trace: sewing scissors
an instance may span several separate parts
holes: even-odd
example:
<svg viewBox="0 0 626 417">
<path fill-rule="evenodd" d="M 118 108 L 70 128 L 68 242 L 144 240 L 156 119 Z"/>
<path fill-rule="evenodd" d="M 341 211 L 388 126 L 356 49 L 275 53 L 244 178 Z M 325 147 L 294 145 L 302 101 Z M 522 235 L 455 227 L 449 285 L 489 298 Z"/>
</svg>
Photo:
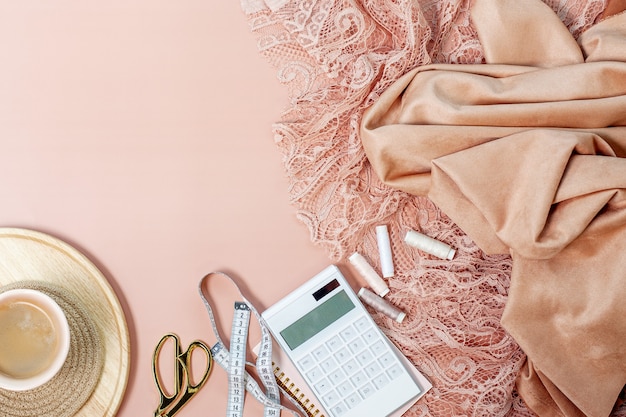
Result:
<svg viewBox="0 0 626 417">
<path fill-rule="evenodd" d="M 160 402 L 154 414 L 155 417 L 172 417 L 200 390 L 207 380 L 212 369 L 213 363 L 213 358 L 209 347 L 204 343 L 198 340 L 192 342 L 184 352 L 182 350 L 179 337 L 175 334 L 169 333 L 162 337 L 154 351 L 152 363 L 154 380 L 160 393 Z M 161 350 L 168 340 L 173 340 L 175 357 L 174 388 L 173 392 L 169 393 L 164 387 L 162 382 L 158 364 Z M 192 366 L 192 354 L 194 350 L 199 348 L 204 351 L 206 355 L 206 367 L 199 381 L 195 384 L 193 383 Z"/>
</svg>

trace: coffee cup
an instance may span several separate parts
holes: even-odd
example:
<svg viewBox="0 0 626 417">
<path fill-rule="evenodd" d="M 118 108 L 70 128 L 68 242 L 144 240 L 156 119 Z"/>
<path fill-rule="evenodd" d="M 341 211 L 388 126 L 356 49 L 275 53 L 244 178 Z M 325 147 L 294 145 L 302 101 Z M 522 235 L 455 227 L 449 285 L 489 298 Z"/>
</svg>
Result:
<svg viewBox="0 0 626 417">
<path fill-rule="evenodd" d="M 46 383 L 56 375 L 66 361 L 70 346 L 70 330 L 67 319 L 61 307 L 49 296 L 39 291 L 31 289 L 13 289 L 0 294 L 0 388 L 13 391 L 23 391 L 36 388 Z"/>
</svg>

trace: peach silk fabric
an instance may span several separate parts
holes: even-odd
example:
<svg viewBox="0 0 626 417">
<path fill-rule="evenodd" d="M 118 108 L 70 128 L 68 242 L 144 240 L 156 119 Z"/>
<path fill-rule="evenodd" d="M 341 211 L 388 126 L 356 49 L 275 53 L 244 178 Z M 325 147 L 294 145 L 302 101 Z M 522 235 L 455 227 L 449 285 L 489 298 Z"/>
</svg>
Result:
<svg viewBox="0 0 626 417">
<path fill-rule="evenodd" d="M 378 176 L 388 185 L 416 195 L 427 195 L 488 254 L 510 253 L 513 260 L 511 287 L 501 322 L 529 357 L 517 380 L 518 391 L 529 407 L 541 416 L 609 416 L 626 382 L 626 153 L 626 13 L 617 14 L 598 23 L 575 40 L 553 11 L 539 0 L 475 0 L 471 14 L 488 63 L 480 65 L 433 64 L 415 68 L 389 87 L 365 113 L 360 128 L 365 152 Z"/>
</svg>

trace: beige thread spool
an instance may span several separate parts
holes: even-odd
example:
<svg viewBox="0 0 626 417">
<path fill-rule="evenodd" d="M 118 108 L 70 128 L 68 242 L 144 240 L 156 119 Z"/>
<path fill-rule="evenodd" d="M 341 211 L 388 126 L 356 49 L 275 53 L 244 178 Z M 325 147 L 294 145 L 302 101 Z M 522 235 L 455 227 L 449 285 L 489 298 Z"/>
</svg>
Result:
<svg viewBox="0 0 626 417">
<path fill-rule="evenodd" d="M 350 262 L 370 286 L 380 297 L 383 297 L 390 291 L 386 283 L 378 274 L 362 255 L 356 252 L 348 258 Z"/>
<path fill-rule="evenodd" d="M 443 259 L 452 260 L 454 257 L 456 250 L 444 243 L 425 235 L 410 229 L 405 236 L 405 242 L 411 246 L 415 247 L 425 252 Z"/>
<path fill-rule="evenodd" d="M 402 322 L 406 316 L 405 313 L 387 301 L 366 288 L 361 288 L 358 294 L 359 298 L 367 304 L 376 310 L 384 314 L 399 323 L 403 323 Z"/>
</svg>

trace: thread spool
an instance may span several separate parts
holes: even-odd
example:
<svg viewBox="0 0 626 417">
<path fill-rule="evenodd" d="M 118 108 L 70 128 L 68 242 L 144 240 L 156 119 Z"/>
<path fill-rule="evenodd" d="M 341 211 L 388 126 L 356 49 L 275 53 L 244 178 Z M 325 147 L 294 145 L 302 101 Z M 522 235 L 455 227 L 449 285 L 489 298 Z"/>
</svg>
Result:
<svg viewBox="0 0 626 417">
<path fill-rule="evenodd" d="M 392 257 L 390 240 L 387 225 L 380 225 L 376 227 L 377 242 L 380 258 L 381 270 L 383 278 L 388 278 L 393 277 L 395 272 Z"/>
<path fill-rule="evenodd" d="M 381 297 L 366 288 L 361 288 L 358 294 L 359 298 L 368 305 L 377 311 L 382 313 L 399 323 L 403 323 L 402 322 L 406 316 L 405 313 Z"/>
<path fill-rule="evenodd" d="M 362 255 L 356 252 L 349 257 L 350 263 L 354 266 L 357 271 L 365 280 L 369 285 L 380 297 L 383 297 L 390 291 L 386 283 L 378 274 Z"/>
<path fill-rule="evenodd" d="M 444 243 L 415 231 L 411 230 L 407 232 L 404 240 L 408 244 L 430 254 L 442 259 L 453 260 L 456 250 Z"/>
</svg>

